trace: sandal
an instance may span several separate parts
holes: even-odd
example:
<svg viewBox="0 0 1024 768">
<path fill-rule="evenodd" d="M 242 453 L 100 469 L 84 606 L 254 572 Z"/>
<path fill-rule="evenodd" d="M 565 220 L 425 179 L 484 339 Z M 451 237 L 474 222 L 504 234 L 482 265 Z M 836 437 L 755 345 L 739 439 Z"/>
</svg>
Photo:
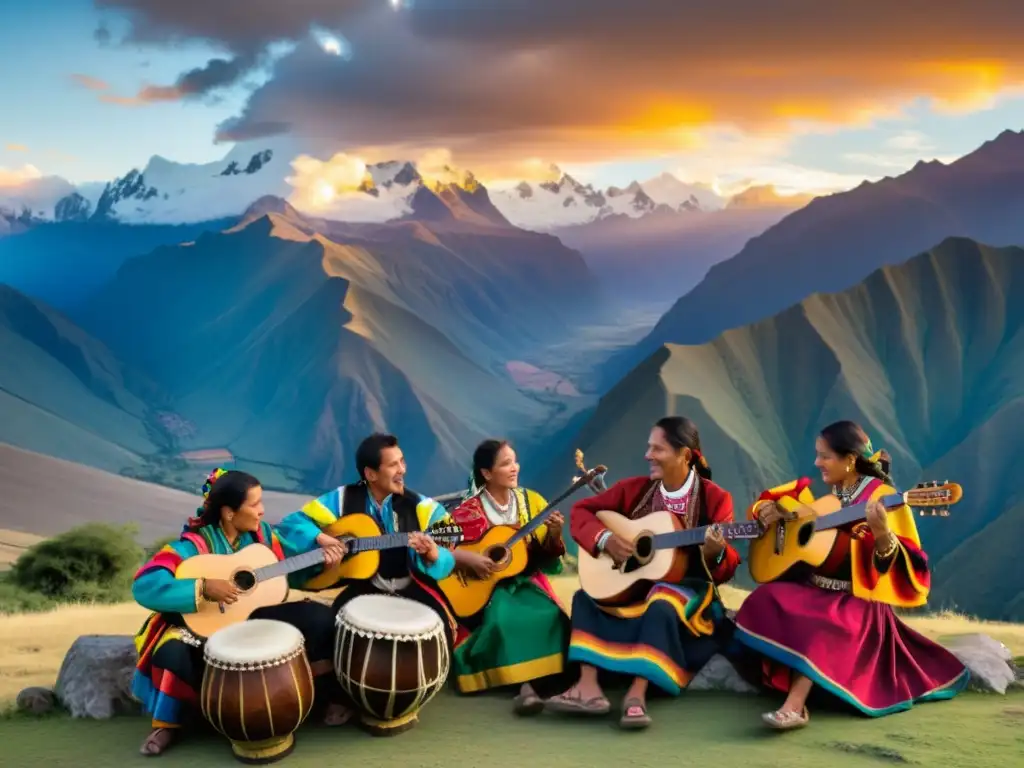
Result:
<svg viewBox="0 0 1024 768">
<path fill-rule="evenodd" d="M 145 756 L 159 756 L 169 748 L 175 741 L 178 735 L 178 729 L 174 728 L 165 728 L 162 727 L 153 729 L 144 741 L 140 749 L 140 753 Z"/>
<path fill-rule="evenodd" d="M 544 702 L 544 708 L 548 711 L 568 714 L 599 715 L 604 715 L 611 711 L 610 701 L 603 694 L 584 700 L 578 691 L 570 691 L 550 698 Z"/>
<path fill-rule="evenodd" d="M 623 704 L 623 711 L 620 721 L 620 726 L 625 729 L 644 729 L 651 725 L 652 720 L 647 711 L 645 704 L 641 699 L 633 697 L 625 700 Z"/>
<path fill-rule="evenodd" d="M 807 707 L 804 707 L 800 713 L 789 711 L 778 710 L 763 714 L 762 719 L 768 726 L 776 730 L 791 730 L 803 727 L 807 725 L 809 721 L 809 713 Z"/>
</svg>

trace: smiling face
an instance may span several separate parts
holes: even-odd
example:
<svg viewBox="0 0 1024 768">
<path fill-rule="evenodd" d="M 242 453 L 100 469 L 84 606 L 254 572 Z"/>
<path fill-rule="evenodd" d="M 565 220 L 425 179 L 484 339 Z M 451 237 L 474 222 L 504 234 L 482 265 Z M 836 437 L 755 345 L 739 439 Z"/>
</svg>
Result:
<svg viewBox="0 0 1024 768">
<path fill-rule="evenodd" d="M 264 507 L 262 497 L 263 493 L 260 485 L 249 488 L 245 499 L 238 510 L 232 510 L 228 507 L 222 508 L 222 520 L 224 520 L 238 532 L 256 532 L 259 528 L 260 523 L 264 514 Z"/>
<path fill-rule="evenodd" d="M 488 486 L 494 489 L 511 490 L 517 488 L 520 468 L 515 451 L 508 445 L 504 445 L 499 450 L 495 458 L 494 466 L 490 469 L 480 470 Z"/>
<path fill-rule="evenodd" d="M 688 448 L 684 447 L 678 451 L 669 443 L 663 430 L 659 427 L 654 427 L 650 433 L 645 458 L 649 465 L 649 475 L 652 480 L 660 480 L 669 484 L 681 484 L 689 473 L 691 452 Z"/>
<path fill-rule="evenodd" d="M 379 498 L 383 499 L 392 494 L 401 495 L 405 489 L 405 483 L 406 465 L 403 452 L 398 446 L 383 448 L 381 452 L 381 460 L 379 469 L 367 468 L 365 472 L 367 483 Z"/>
<path fill-rule="evenodd" d="M 815 441 L 816 457 L 814 464 L 819 470 L 825 483 L 835 486 L 844 486 L 850 477 L 855 474 L 854 467 L 855 460 L 853 455 L 842 456 L 836 453 L 820 435 Z"/>
</svg>

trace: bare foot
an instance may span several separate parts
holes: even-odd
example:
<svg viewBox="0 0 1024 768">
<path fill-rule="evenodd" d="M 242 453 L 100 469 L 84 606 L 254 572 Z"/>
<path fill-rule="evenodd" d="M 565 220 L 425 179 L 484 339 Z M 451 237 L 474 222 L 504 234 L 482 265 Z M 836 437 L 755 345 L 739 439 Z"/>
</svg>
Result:
<svg viewBox="0 0 1024 768">
<path fill-rule="evenodd" d="M 140 751 L 144 756 L 158 756 L 168 749 L 176 740 L 178 735 L 178 729 L 162 728 L 156 728 L 147 736 L 142 745 Z"/>
<path fill-rule="evenodd" d="M 331 703 L 327 705 L 323 721 L 324 725 L 332 727 L 344 725 L 350 720 L 354 713 L 351 709 L 343 705 L 335 703 Z"/>
</svg>

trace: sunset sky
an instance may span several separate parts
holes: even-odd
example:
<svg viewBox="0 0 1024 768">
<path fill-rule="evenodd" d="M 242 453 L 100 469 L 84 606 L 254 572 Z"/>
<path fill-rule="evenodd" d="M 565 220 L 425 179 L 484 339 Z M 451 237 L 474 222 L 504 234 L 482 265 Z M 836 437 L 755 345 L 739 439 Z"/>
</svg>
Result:
<svg viewBox="0 0 1024 768">
<path fill-rule="evenodd" d="M 234 139 L 294 136 L 308 153 L 325 158 L 342 151 L 371 161 L 449 152 L 453 163 L 491 182 L 545 177 L 552 164 L 603 187 L 671 171 L 687 181 L 717 182 L 723 189 L 754 183 L 773 183 L 783 191 L 826 191 L 902 172 L 921 159 L 953 160 L 1004 130 L 1024 128 L 1024 3 L 974 0 L 965 15 L 963 2 L 774 0 L 296 0 L 40 0 L 34 3 L 0 2 L 0 104 L 0 185 L 38 173 L 62 175 L 73 182 L 111 179 L 159 154 L 179 162 L 207 162 L 224 156 Z"/>
</svg>

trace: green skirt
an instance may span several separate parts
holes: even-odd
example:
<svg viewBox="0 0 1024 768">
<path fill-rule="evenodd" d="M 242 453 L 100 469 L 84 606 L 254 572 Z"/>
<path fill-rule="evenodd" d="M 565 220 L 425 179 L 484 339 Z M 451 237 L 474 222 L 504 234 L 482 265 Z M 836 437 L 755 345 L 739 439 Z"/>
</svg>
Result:
<svg viewBox="0 0 1024 768">
<path fill-rule="evenodd" d="M 471 693 L 504 686 L 520 684 L 563 673 L 570 629 L 569 616 L 557 601 L 550 584 L 544 574 L 537 574 L 531 578 L 520 576 L 507 580 L 499 585 L 470 635 L 455 647 L 452 663 L 452 673 L 459 693 Z"/>
</svg>

